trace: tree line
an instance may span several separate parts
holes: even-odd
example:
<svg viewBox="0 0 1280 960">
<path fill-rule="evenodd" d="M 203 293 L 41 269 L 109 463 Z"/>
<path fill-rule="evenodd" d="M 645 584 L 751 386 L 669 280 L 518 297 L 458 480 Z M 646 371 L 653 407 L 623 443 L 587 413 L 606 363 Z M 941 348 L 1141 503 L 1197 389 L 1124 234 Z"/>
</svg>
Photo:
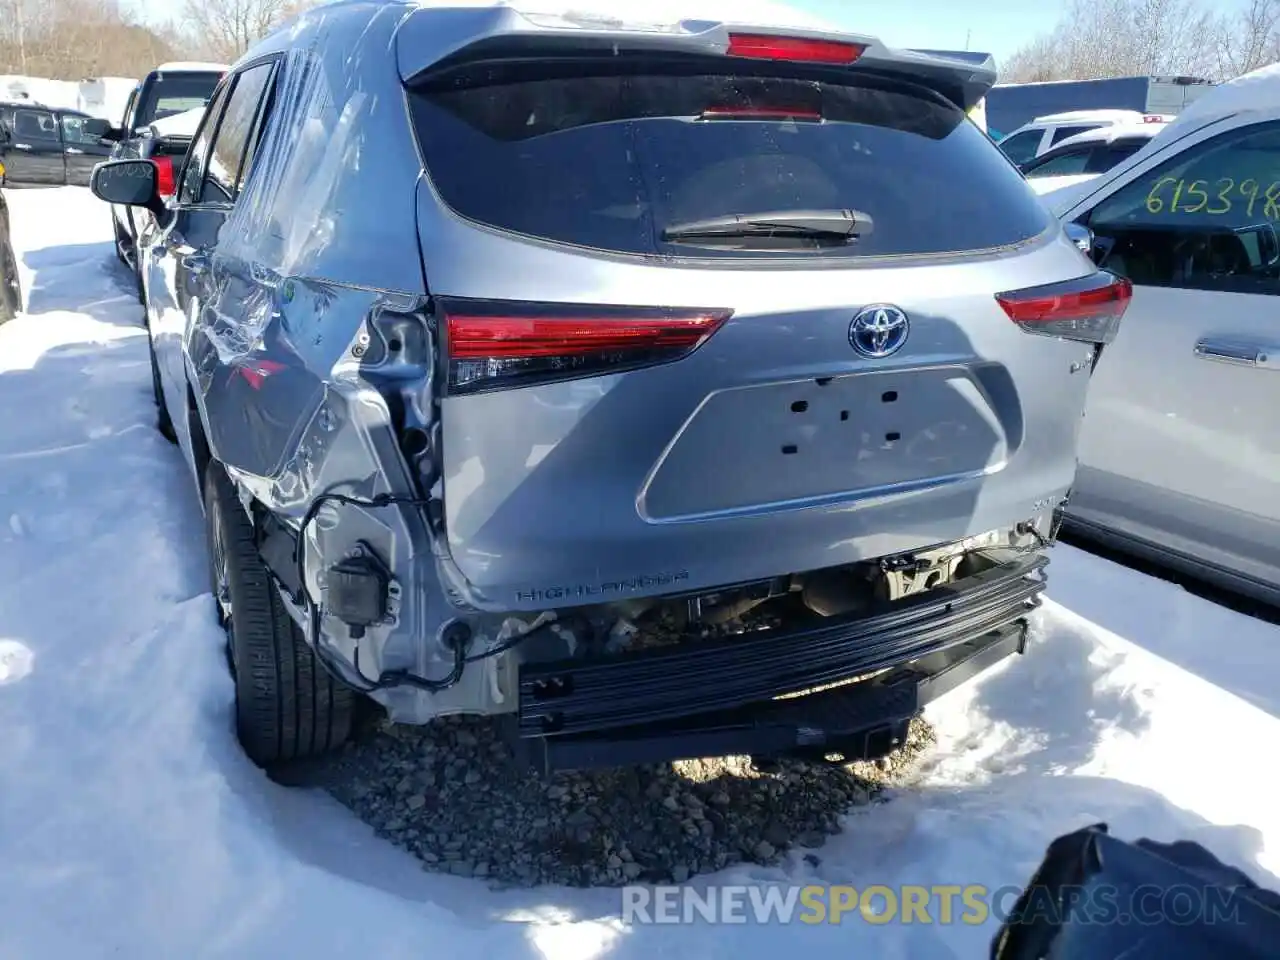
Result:
<svg viewBox="0 0 1280 960">
<path fill-rule="evenodd" d="M 1215 79 L 1227 79 L 1280 60 L 1280 0 L 1251 0 L 1245 9 L 1223 13 L 1208 0 L 1073 0 L 1055 29 L 1030 41 L 1001 66 L 1001 81 L 1018 82 L 1099 78 L 1132 75 L 1186 75 Z M 255 42 L 314 0 L 188 0 L 179 17 L 168 23 L 147 22 L 121 8 L 120 0 L 0 0 L 0 73 L 73 80 L 99 76 L 139 77 L 161 61 L 193 58 L 231 63 Z"/>
<path fill-rule="evenodd" d="M 1067 10 L 1053 30 L 1030 41 L 1000 66 L 1002 82 L 1026 82 L 1151 75 L 1166 76 L 1192 76 L 1215 80 L 1229 79 L 1280 60 L 1280 0 L 1251 0 L 1243 10 L 1223 12 L 1206 0 L 1071 0 Z"/>
<path fill-rule="evenodd" d="M 0 75 L 12 74 L 71 81 L 104 76 L 141 77 L 161 62 L 177 60 L 201 60 L 231 63 L 263 36 L 310 4 L 308 0 L 189 0 L 171 22 L 154 23 L 124 9 L 118 0 L 0 0 Z"/>
</svg>

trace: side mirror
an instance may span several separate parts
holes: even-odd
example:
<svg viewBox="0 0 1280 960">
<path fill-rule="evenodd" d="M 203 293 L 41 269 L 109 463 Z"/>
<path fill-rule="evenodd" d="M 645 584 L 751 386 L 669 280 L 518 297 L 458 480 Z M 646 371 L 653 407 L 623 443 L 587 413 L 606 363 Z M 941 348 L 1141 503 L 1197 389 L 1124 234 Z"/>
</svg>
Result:
<svg viewBox="0 0 1280 960">
<path fill-rule="evenodd" d="M 1095 242 L 1095 235 L 1090 228 L 1078 223 L 1072 222 L 1066 224 L 1064 228 L 1066 235 L 1086 256 L 1093 257 Z"/>
<path fill-rule="evenodd" d="M 123 131 L 112 126 L 108 121 L 97 118 L 91 118 L 84 121 L 81 129 L 89 136 L 101 140 L 116 142 L 122 139 Z"/>
<path fill-rule="evenodd" d="M 98 198 L 108 203 L 145 208 L 158 215 L 164 210 L 164 203 L 158 192 L 158 176 L 156 168 L 150 160 L 117 160 L 100 163 L 94 167 L 90 181 L 90 191 Z"/>
</svg>

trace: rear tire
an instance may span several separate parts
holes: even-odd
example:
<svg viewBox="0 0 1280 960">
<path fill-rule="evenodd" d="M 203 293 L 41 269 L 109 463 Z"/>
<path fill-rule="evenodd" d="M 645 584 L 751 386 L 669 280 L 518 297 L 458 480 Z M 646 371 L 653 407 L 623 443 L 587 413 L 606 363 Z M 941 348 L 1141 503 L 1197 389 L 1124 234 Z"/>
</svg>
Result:
<svg viewBox="0 0 1280 960">
<path fill-rule="evenodd" d="M 228 477 L 218 463 L 212 461 L 204 473 L 204 494 L 213 586 L 226 626 L 235 681 L 237 734 L 244 751 L 260 768 L 315 757 L 339 748 L 350 736 L 356 693 L 338 682 L 323 668 L 281 602 L 275 584 L 257 552 L 252 527 Z"/>
</svg>

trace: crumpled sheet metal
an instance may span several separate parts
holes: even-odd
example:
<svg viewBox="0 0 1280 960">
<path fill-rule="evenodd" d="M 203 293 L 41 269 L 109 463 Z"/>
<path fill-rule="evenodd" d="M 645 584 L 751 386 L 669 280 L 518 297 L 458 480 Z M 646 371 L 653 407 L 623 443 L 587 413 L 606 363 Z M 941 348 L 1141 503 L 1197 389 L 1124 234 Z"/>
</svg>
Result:
<svg viewBox="0 0 1280 960">
<path fill-rule="evenodd" d="M 355 36 L 343 35 L 360 21 L 347 12 L 319 9 L 297 20 L 287 33 L 272 113 L 257 151 L 255 170 L 219 234 L 218 255 L 251 263 L 262 278 L 261 288 L 277 292 L 246 309 L 236 304 L 223 311 L 212 305 L 218 318 L 208 331 L 223 363 L 257 348 L 288 280 L 325 282 L 382 291 L 421 291 L 424 279 L 417 245 L 414 200 L 420 166 L 391 49 L 404 9 L 389 5 L 374 13 Z"/>
</svg>

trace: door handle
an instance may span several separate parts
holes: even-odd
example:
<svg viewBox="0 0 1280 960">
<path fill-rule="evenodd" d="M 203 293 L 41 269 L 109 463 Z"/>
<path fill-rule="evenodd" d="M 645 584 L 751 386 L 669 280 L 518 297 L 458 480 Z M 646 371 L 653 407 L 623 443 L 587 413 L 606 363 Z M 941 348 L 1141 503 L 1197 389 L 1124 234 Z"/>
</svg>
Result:
<svg viewBox="0 0 1280 960">
<path fill-rule="evenodd" d="M 65 148 L 65 153 L 70 154 L 77 155 L 81 155 L 85 152 L 80 149 L 72 147 Z"/>
<path fill-rule="evenodd" d="M 1275 356 L 1280 351 L 1260 344 L 1251 344 L 1244 342 L 1206 338 L 1198 341 L 1195 346 L 1194 351 L 1197 358 L 1243 366 L 1280 369 L 1280 357 Z"/>
</svg>

